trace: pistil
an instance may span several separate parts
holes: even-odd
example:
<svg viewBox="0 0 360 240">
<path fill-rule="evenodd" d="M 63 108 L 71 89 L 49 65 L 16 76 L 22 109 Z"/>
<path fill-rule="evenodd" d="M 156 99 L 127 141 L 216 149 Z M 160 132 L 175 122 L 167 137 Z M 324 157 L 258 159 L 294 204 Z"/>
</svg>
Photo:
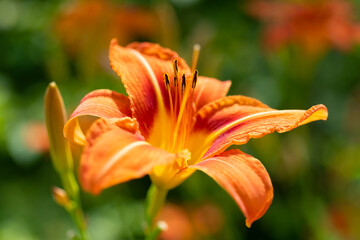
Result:
<svg viewBox="0 0 360 240">
<path fill-rule="evenodd" d="M 193 48 L 192 62 L 191 67 L 191 71 L 194 72 L 196 68 L 199 55 L 200 51 L 201 48 L 199 44 L 195 44 Z"/>
</svg>

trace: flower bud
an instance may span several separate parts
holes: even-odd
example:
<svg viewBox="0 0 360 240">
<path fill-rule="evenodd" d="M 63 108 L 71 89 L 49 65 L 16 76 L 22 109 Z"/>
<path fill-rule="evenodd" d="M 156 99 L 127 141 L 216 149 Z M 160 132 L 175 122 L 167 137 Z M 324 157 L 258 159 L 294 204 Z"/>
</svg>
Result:
<svg viewBox="0 0 360 240">
<path fill-rule="evenodd" d="M 48 87 L 46 91 L 44 100 L 45 116 L 46 124 L 50 145 L 50 152 L 54 167 L 61 174 L 73 170 L 73 160 L 69 143 L 66 140 L 63 135 L 63 128 L 66 122 L 67 118 L 65 109 L 62 97 L 59 91 L 55 82 L 51 82 Z"/>
</svg>

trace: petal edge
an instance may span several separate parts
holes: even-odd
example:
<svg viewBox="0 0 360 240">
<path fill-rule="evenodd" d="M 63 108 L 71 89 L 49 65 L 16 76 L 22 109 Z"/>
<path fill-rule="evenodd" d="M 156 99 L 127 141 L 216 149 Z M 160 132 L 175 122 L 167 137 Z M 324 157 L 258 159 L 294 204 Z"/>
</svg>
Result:
<svg viewBox="0 0 360 240">
<path fill-rule="evenodd" d="M 85 145 L 85 137 L 86 131 L 94 121 L 98 118 L 102 118 L 109 119 L 114 118 L 129 117 L 131 116 L 130 105 L 129 99 L 125 96 L 119 93 L 110 90 L 104 89 L 95 90 L 87 94 L 80 102 L 77 108 L 75 109 L 70 118 L 65 124 L 63 132 L 68 141 L 81 145 Z"/>
</svg>

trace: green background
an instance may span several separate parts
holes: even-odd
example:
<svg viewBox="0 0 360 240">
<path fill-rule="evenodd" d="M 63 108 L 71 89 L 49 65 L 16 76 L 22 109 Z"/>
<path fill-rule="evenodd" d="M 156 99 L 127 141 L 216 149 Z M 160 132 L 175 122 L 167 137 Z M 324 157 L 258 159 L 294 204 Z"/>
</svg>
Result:
<svg viewBox="0 0 360 240">
<path fill-rule="evenodd" d="M 249 229 L 245 226 L 245 219 L 232 198 L 211 179 L 200 172 L 195 174 L 179 187 L 169 192 L 168 202 L 177 205 L 188 217 L 190 226 L 196 225 L 191 217 L 195 211 L 206 203 L 218 210 L 222 220 L 218 228 L 209 234 L 199 232 L 193 227 L 193 239 L 356 239 L 360 237 L 360 178 L 360 47 L 356 44 L 346 52 L 339 51 L 330 47 L 314 60 L 303 52 L 295 45 L 285 46 L 275 51 L 265 51 L 262 42 L 263 24 L 249 15 L 245 9 L 249 1 L 183 0 L 167 1 L 113 1 L 114 6 L 140 7 L 155 14 L 162 25 L 155 24 L 153 31 L 128 29 L 123 31 L 126 36 L 119 40 L 124 44 L 134 40 L 156 41 L 176 51 L 190 64 L 193 44 L 200 43 L 202 47 L 198 65 L 200 75 L 226 80 L 232 80 L 230 95 L 240 94 L 257 98 L 275 109 L 307 109 L 315 104 L 324 103 L 329 111 L 329 120 L 312 123 L 284 134 L 276 133 L 250 142 L 239 148 L 261 160 L 271 176 L 274 187 L 274 200 L 266 214 Z M 107 51 L 111 20 L 102 25 L 95 20 L 82 20 L 86 27 L 59 33 L 55 26 L 63 14 L 74 5 L 76 1 L 0 0 L 0 240 L 67 239 L 75 228 L 66 212 L 52 200 L 51 186 L 61 186 L 60 181 L 53 168 L 47 151 L 40 152 L 30 148 L 23 137 L 33 123 L 43 123 L 43 96 L 49 82 L 56 81 L 62 93 L 69 115 L 84 95 L 91 90 L 105 88 L 125 93 L 119 78 L 108 68 Z M 151 181 L 146 177 L 104 190 L 98 197 L 83 192 L 83 203 L 88 222 L 91 239 L 142 239 L 143 206 L 146 193 Z M 76 54 L 71 53 L 61 39 L 79 35 Z M 360 13 L 360 3 L 353 1 L 353 6 L 356 18 Z M 28 141 L 39 141 L 39 134 L 31 133 Z M 96 14 L 88 11 L 89 19 Z M 109 16 L 105 10 L 101 18 Z M 120 24 L 114 28 L 127 28 Z"/>
</svg>

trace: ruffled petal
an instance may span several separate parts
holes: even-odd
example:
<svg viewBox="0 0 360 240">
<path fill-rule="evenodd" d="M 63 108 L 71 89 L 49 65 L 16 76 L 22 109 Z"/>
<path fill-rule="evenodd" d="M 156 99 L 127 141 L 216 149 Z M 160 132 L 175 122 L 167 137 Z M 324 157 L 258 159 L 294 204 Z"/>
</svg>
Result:
<svg viewBox="0 0 360 240">
<path fill-rule="evenodd" d="M 199 169 L 211 177 L 232 196 L 246 217 L 246 224 L 249 228 L 253 222 L 263 216 L 271 204 L 273 197 L 273 189 L 271 180 L 265 168 L 260 161 L 253 157 L 238 150 L 229 150 L 221 154 L 207 159 L 189 167 Z"/>
<path fill-rule="evenodd" d="M 196 162 L 203 158 L 205 158 L 213 156 L 222 152 L 232 144 L 245 144 L 251 138 L 259 138 L 265 135 L 276 131 L 280 133 L 288 131 L 307 123 L 318 120 L 326 120 L 328 115 L 327 108 L 323 105 L 317 105 L 312 107 L 308 110 L 277 110 L 270 108 L 259 101 L 252 98 L 241 96 L 232 96 L 218 100 L 203 107 L 199 112 L 197 117 L 197 121 L 189 141 L 189 148 Z M 195 143 L 204 142 L 201 146 Z M 195 149 L 192 145 L 197 146 Z"/>
<path fill-rule="evenodd" d="M 195 96 L 194 100 L 196 105 L 196 109 L 199 109 L 205 105 L 220 98 L 225 97 L 227 94 L 231 85 L 231 81 L 220 81 L 216 79 L 212 78 L 205 77 L 199 76 L 194 95 L 196 95 Z"/>
<path fill-rule="evenodd" d="M 93 123 L 87 133 L 86 138 L 87 143 L 82 154 L 79 170 L 80 181 L 83 189 L 92 193 L 97 194 L 106 188 L 129 180 L 142 177 L 147 174 L 156 166 L 173 162 L 176 158 L 175 154 L 169 153 L 159 148 L 154 147 L 145 141 L 143 137 L 139 134 L 137 121 L 130 118 L 123 118 L 121 119 L 114 119 L 110 120 L 100 119 Z"/>
<path fill-rule="evenodd" d="M 96 119 L 101 118 L 109 119 L 114 118 L 131 117 L 130 103 L 128 98 L 123 95 L 113 91 L 105 89 L 96 90 L 89 93 L 82 99 L 79 105 L 72 114 L 70 118 L 67 122 L 64 128 L 64 135 L 68 141 L 81 145 L 85 145 L 85 136 L 86 132 L 90 126 Z"/>
<path fill-rule="evenodd" d="M 169 97 L 164 84 L 164 74 L 168 73 L 171 80 L 173 77 L 173 63 L 174 59 L 178 59 L 179 70 L 180 74 L 184 73 L 189 74 L 190 70 L 185 61 L 179 57 L 176 53 L 168 49 L 162 48 L 160 45 L 151 43 L 132 43 L 125 48 L 118 45 L 115 39 L 111 42 L 110 49 L 110 62 L 113 69 L 121 78 L 131 101 L 131 109 L 134 117 L 138 120 L 141 133 L 147 139 L 155 118 L 159 112 L 164 111 L 169 107 Z"/>
</svg>

